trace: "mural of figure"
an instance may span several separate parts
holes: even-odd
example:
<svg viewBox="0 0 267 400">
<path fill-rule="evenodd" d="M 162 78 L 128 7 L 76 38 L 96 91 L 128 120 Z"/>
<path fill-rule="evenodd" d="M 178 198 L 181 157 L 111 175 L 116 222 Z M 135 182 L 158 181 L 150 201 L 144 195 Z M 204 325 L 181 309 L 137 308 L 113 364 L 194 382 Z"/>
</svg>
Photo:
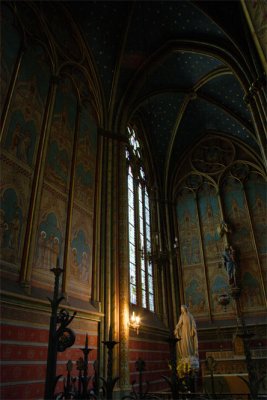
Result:
<svg viewBox="0 0 267 400">
<path fill-rule="evenodd" d="M 193 315 L 189 311 L 186 305 L 181 305 L 181 314 L 178 322 L 175 328 L 174 333 L 176 337 L 182 339 L 178 343 L 178 352 L 179 358 L 185 358 L 194 357 L 198 358 L 198 339 L 197 335 L 196 324 Z"/>
<path fill-rule="evenodd" d="M 21 139 L 22 135 L 22 128 L 21 124 L 17 123 L 14 130 L 12 138 L 11 146 L 10 149 L 11 153 L 17 156 L 19 143 Z"/>
<path fill-rule="evenodd" d="M 16 210 L 14 217 L 9 225 L 9 248 L 11 248 L 15 250 L 16 252 L 18 249 L 19 243 L 20 225 L 20 220 L 18 212 Z"/>
<path fill-rule="evenodd" d="M 46 249 L 46 238 L 47 236 L 45 231 L 41 231 L 40 234 L 38 241 L 37 258 L 37 266 L 41 268 L 44 268 L 45 251 Z"/>
<path fill-rule="evenodd" d="M 232 246 L 227 246 L 224 251 L 223 254 L 224 266 L 227 272 L 228 276 L 229 284 L 232 286 L 236 286 L 236 276 L 237 266 L 236 257 L 236 253 Z"/>
<path fill-rule="evenodd" d="M 26 131 L 21 137 L 18 146 L 18 155 L 19 159 L 26 163 L 28 163 L 28 153 L 31 143 L 31 135 L 29 131 Z"/>
<path fill-rule="evenodd" d="M 88 266 L 87 253 L 85 252 L 84 251 L 82 255 L 81 266 L 81 278 L 83 281 L 87 281 L 88 279 Z"/>
<path fill-rule="evenodd" d="M 52 235 L 50 235 L 49 239 L 46 240 L 46 242 L 44 254 L 44 266 L 47 268 L 52 268 L 51 263 L 51 256 L 52 246 L 54 238 L 54 236 Z"/>
<path fill-rule="evenodd" d="M 60 247 L 59 240 L 57 237 L 54 237 L 52 242 L 51 257 L 50 261 L 51 265 L 51 268 L 55 268 L 57 265 L 57 260 L 59 256 L 60 251 Z"/>
<path fill-rule="evenodd" d="M 0 245 L 2 249 L 4 246 L 4 239 L 6 232 L 8 229 L 8 225 L 5 220 L 5 213 L 3 209 L 0 209 Z"/>
<path fill-rule="evenodd" d="M 72 248 L 71 253 L 71 272 L 76 279 L 78 276 L 78 267 L 77 254 L 77 250 L 76 248 Z"/>
<path fill-rule="evenodd" d="M 28 154 L 31 144 L 31 134 L 29 130 L 24 131 L 23 133 L 22 126 L 20 123 L 16 123 L 15 127 L 13 132 L 12 139 L 10 146 L 10 152 L 20 159 L 21 160 L 26 163 L 28 163 Z"/>
</svg>

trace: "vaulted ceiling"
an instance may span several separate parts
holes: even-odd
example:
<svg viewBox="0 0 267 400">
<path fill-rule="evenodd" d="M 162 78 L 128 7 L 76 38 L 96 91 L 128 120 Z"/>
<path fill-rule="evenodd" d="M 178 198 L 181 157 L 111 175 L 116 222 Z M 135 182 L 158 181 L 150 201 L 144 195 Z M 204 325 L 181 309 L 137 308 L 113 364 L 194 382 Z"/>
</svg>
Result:
<svg viewBox="0 0 267 400">
<path fill-rule="evenodd" d="M 258 147 L 250 114 L 244 100 L 244 96 L 251 78 L 251 71 L 249 66 L 258 63 L 247 31 L 241 5 L 238 1 L 129 1 L 72 1 L 64 3 L 75 23 L 79 26 L 95 65 L 95 69 L 102 89 L 102 99 L 106 117 L 103 123 L 105 129 L 121 133 L 128 121 L 141 120 L 160 184 L 165 185 L 170 174 L 184 154 L 197 139 L 209 132 L 219 132 L 241 140 L 257 153 Z"/>
</svg>

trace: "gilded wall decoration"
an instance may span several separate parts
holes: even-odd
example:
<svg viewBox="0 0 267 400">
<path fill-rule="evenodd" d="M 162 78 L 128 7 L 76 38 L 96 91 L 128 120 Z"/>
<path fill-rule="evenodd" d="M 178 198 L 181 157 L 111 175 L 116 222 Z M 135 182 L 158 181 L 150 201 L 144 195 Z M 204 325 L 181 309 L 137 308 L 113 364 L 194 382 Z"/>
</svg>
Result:
<svg viewBox="0 0 267 400">
<path fill-rule="evenodd" d="M 267 186 L 266 182 L 260 174 L 252 173 L 249 178 L 245 185 L 249 207 L 250 212 L 253 225 L 256 244 L 259 254 L 266 256 L 267 252 Z"/>
<path fill-rule="evenodd" d="M 60 267 L 63 267 L 64 242 L 65 238 L 66 215 L 67 209 L 65 199 L 49 188 L 44 188 L 42 194 L 42 199 L 40 208 L 38 226 L 36 234 L 34 259 L 33 262 L 33 278 L 35 282 L 38 281 L 38 285 L 42 284 L 43 285 L 50 284 L 54 281 L 51 272 L 50 274 L 50 269 L 56 266 L 58 257 Z"/>
<path fill-rule="evenodd" d="M 23 211 L 20 197 L 14 188 L 7 188 L 1 192 L 1 196 L 0 201 L 1 206 L 0 211 L 0 229 L 1 257 L 6 261 L 13 262 L 17 261 L 17 257 L 20 252 L 22 226 L 23 222 Z"/>
<path fill-rule="evenodd" d="M 179 229 L 179 236 L 181 256 L 181 262 L 184 267 L 190 265 L 197 265 L 202 262 L 200 250 L 199 226 L 198 221 L 197 210 L 193 192 L 185 192 L 179 197 L 177 207 L 177 214 Z"/>
<path fill-rule="evenodd" d="M 46 98 L 48 92 L 49 82 L 49 69 L 43 61 L 45 57 L 43 49 L 39 46 L 28 49 L 23 58 L 21 67 L 16 85 L 15 90 L 8 117 L 8 127 L 4 146 L 12 156 L 29 166 L 33 166 L 40 134 L 44 111 Z"/>
<path fill-rule="evenodd" d="M 77 158 L 75 172 L 75 178 L 74 201 L 83 207 L 85 206 L 87 211 L 93 213 L 94 203 L 95 172 L 97 144 L 97 135 L 96 124 L 93 119 L 89 108 L 85 109 L 83 108 L 80 119 L 80 126 L 78 138 L 77 154 Z"/>
<path fill-rule="evenodd" d="M 207 264 L 214 262 L 218 262 L 221 256 L 223 249 L 223 241 L 219 239 L 221 239 L 218 229 L 220 225 L 222 217 L 221 216 L 221 212 L 219 206 L 219 202 L 215 187 L 209 184 L 204 184 L 198 192 L 199 212 L 200 216 L 200 220 L 202 235 L 204 256 Z"/>
<path fill-rule="evenodd" d="M 237 180 L 232 178 L 229 178 L 225 180 L 223 188 L 223 202 L 225 213 L 225 218 L 229 223 L 232 228 L 231 239 L 231 244 L 235 246 L 242 253 L 242 257 L 248 256 L 255 252 L 255 250 L 253 247 L 253 241 L 251 229 L 250 224 L 250 219 L 247 208 L 246 204 L 246 200 L 243 188 L 241 183 Z"/>
<path fill-rule="evenodd" d="M 236 252 L 238 270 L 237 272 L 241 279 L 241 303 L 244 310 L 253 312 L 263 309 L 265 299 L 264 286 L 267 282 L 267 251 L 267 227 L 266 182 L 260 172 L 260 167 L 252 162 L 244 162 L 243 159 L 254 160 L 244 148 L 241 149 L 237 143 L 231 142 L 226 138 L 214 136 L 204 139 L 191 152 L 191 164 L 179 176 L 179 185 L 177 189 L 177 225 L 179 238 L 180 262 L 184 286 L 184 298 L 197 315 L 201 316 L 197 308 L 202 304 L 206 287 L 205 304 L 210 303 L 211 312 L 214 317 L 225 315 L 225 307 L 219 303 L 219 296 L 229 293 L 228 275 L 224 267 L 222 256 L 227 243 L 233 246 Z M 235 314 L 234 302 L 230 295 L 230 303 L 227 307 L 227 314 Z M 199 270 L 201 268 L 204 281 L 200 279 Z"/>
<path fill-rule="evenodd" d="M 62 244 L 62 234 L 58 226 L 57 216 L 52 212 L 44 216 L 44 219 L 39 226 L 38 233 L 37 249 L 36 260 L 36 268 L 48 270 L 57 266 L 57 259 L 59 259 L 61 254 Z"/>
<path fill-rule="evenodd" d="M 241 300 L 242 308 L 245 310 L 263 308 L 264 306 L 264 296 L 262 292 L 262 287 L 259 278 L 258 264 L 252 259 L 246 259 L 244 263 L 240 266 L 241 270 L 241 277 L 242 291 Z"/>
<path fill-rule="evenodd" d="M 5 158 L 3 158 L 1 166 L 1 179 L 0 202 L 0 213 L 1 217 L 0 226 L 0 248 L 1 246 L 0 257 L 2 262 L 8 262 L 11 269 L 11 264 L 16 265 L 15 270 L 19 268 L 24 241 L 25 231 L 26 226 L 25 222 L 28 211 L 29 204 L 28 199 L 30 187 L 30 178 L 29 174 L 24 174 L 22 170 L 16 164 Z"/>
<path fill-rule="evenodd" d="M 189 308 L 191 312 L 197 315 L 207 314 L 208 310 L 208 303 L 206 289 L 206 284 L 202 268 L 201 270 L 199 267 L 198 270 L 194 269 L 194 273 L 192 278 L 192 270 L 190 269 L 184 271 L 184 283 L 185 301 Z"/>
<path fill-rule="evenodd" d="M 68 79 L 65 79 L 60 82 L 57 92 L 55 103 L 48 147 L 46 160 L 45 175 L 45 179 L 59 190 L 67 193 L 69 182 L 72 154 L 73 139 L 74 133 L 77 100 L 76 100 L 71 83 Z"/>
<path fill-rule="evenodd" d="M 71 236 L 69 250 L 69 265 L 68 272 L 69 270 L 68 283 L 68 292 L 69 292 L 76 297 L 88 299 L 91 295 L 92 269 L 92 255 L 93 233 L 92 229 L 93 225 L 92 218 L 81 209 L 74 208 L 73 211 Z"/>
</svg>

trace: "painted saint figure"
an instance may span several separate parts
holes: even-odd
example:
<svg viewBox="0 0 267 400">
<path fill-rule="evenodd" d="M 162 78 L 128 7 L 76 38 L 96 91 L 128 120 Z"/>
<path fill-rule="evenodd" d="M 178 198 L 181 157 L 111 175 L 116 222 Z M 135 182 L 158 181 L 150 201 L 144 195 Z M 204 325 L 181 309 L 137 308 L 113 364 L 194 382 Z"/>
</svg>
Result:
<svg viewBox="0 0 267 400">
<path fill-rule="evenodd" d="M 197 335 L 196 324 L 193 315 L 189 311 L 186 305 L 181 305 L 181 314 L 178 322 L 175 328 L 174 333 L 177 338 L 182 339 L 178 343 L 178 354 L 179 358 L 198 358 L 198 339 Z"/>
<path fill-rule="evenodd" d="M 237 267 L 235 251 L 232 246 L 227 246 L 224 251 L 223 254 L 224 266 L 226 270 L 228 275 L 229 283 L 232 286 L 236 286 L 236 275 Z"/>
</svg>

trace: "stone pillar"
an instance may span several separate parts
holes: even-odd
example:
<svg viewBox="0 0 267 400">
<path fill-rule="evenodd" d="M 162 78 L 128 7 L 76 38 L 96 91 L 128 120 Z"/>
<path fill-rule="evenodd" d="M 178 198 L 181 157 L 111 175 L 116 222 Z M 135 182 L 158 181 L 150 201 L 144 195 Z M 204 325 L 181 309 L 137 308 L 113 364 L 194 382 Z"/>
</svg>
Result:
<svg viewBox="0 0 267 400">
<path fill-rule="evenodd" d="M 120 395 L 129 392 L 130 388 L 129 381 L 129 328 L 128 324 L 129 318 L 129 293 L 128 270 L 128 234 L 127 215 L 128 211 L 127 206 L 127 173 L 125 151 L 126 139 L 122 136 L 99 129 L 99 133 L 102 141 L 101 208 L 101 257 L 100 261 L 101 265 L 101 300 L 103 303 L 103 311 L 105 315 L 103 321 L 100 336 L 100 340 L 107 340 L 110 325 L 112 327 L 113 339 L 120 343 L 114 348 L 113 357 L 113 377 L 119 376 L 119 380 L 114 390 L 114 397 L 116 392 Z M 102 353 L 101 359 L 102 367 L 100 373 L 103 377 L 106 373 L 107 355 Z"/>
<path fill-rule="evenodd" d="M 120 381 L 120 386 L 121 392 L 126 393 L 130 391 L 129 372 L 129 327 L 128 323 L 129 319 L 129 271 L 128 264 L 129 266 L 128 253 L 128 226 L 127 222 L 128 206 L 127 195 L 128 197 L 127 186 L 127 172 L 125 152 L 125 144 L 120 142 L 119 149 L 119 180 L 120 184 L 119 199 L 119 277 L 119 294 L 120 310 L 119 314 L 120 342 L 120 362 L 119 367 Z"/>
</svg>

